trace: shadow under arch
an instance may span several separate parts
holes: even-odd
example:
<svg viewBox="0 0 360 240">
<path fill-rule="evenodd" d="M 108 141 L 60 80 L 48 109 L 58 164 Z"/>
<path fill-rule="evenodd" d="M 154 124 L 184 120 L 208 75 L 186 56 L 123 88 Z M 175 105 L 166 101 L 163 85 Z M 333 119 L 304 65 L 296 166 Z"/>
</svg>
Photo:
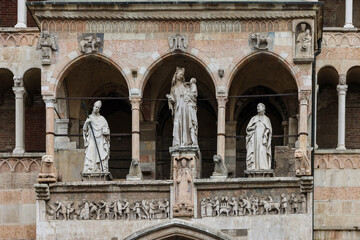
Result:
<svg viewBox="0 0 360 240">
<path fill-rule="evenodd" d="M 58 71 L 53 71 L 58 74 L 56 74 L 51 77 L 56 79 L 54 90 L 54 96 L 56 99 L 59 88 L 63 82 L 66 75 L 68 75 L 70 71 L 81 64 L 90 59 L 96 59 L 102 62 L 111 66 L 115 69 L 121 74 L 125 81 L 127 85 L 127 88 L 130 89 L 131 85 L 128 78 L 126 74 L 117 62 L 112 58 L 100 53 L 93 53 L 89 54 L 82 54 L 79 56 L 67 62 L 60 66 Z"/>
<path fill-rule="evenodd" d="M 175 236 L 182 237 L 187 240 L 230 240 L 230 238 L 224 234 L 219 231 L 215 231 L 209 228 L 207 228 L 198 224 L 194 224 L 184 220 L 174 219 L 164 223 L 140 230 L 128 236 L 123 240 L 138 240 L 153 239 L 164 240 Z"/>
</svg>

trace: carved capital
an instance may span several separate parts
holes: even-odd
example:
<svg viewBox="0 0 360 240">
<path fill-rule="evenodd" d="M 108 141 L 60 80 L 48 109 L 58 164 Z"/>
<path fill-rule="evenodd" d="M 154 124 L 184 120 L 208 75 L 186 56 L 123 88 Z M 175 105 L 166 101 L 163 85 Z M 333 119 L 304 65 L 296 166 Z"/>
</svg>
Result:
<svg viewBox="0 0 360 240">
<path fill-rule="evenodd" d="M 226 104 L 228 100 L 229 99 L 225 96 L 218 96 L 217 98 L 216 96 L 218 104 L 218 108 L 226 108 Z"/>
<path fill-rule="evenodd" d="M 348 85 L 337 85 L 338 96 L 339 95 L 346 95 L 347 89 L 348 89 Z"/>
<path fill-rule="evenodd" d="M 54 104 L 56 103 L 56 99 L 52 96 L 43 96 L 43 99 L 46 105 L 46 108 L 54 108 Z"/>
<path fill-rule="evenodd" d="M 185 52 L 188 45 L 188 36 L 185 34 L 175 33 L 177 34 L 170 35 L 168 39 L 169 47 L 171 51 L 180 51 Z"/>
<path fill-rule="evenodd" d="M 132 110 L 138 110 L 140 109 L 140 105 L 142 101 L 142 98 L 138 97 L 131 97 L 129 98 L 132 108 Z"/>
<path fill-rule="evenodd" d="M 309 103 L 310 98 L 311 94 L 311 91 L 307 90 L 301 90 L 299 93 L 298 97 L 299 97 L 300 106 L 301 105 L 308 105 Z"/>
<path fill-rule="evenodd" d="M 14 83 L 14 87 L 23 87 L 23 77 L 19 76 L 14 76 L 13 79 Z"/>
</svg>

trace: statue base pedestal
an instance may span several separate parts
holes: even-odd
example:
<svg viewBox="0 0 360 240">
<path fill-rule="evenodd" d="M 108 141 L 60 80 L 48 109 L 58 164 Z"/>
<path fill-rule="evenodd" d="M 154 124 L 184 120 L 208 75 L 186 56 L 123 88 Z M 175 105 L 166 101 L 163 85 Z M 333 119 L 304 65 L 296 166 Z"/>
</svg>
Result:
<svg viewBox="0 0 360 240">
<path fill-rule="evenodd" d="M 194 196 L 195 192 L 194 185 L 194 179 L 200 177 L 199 152 L 200 152 L 198 147 L 193 147 L 172 147 L 169 149 L 171 156 L 172 167 L 173 189 L 172 199 L 173 205 L 172 211 L 174 217 L 193 217 L 194 215 Z"/>
<path fill-rule="evenodd" d="M 214 175 L 210 176 L 210 179 L 226 179 L 229 177 L 226 175 Z"/>
<path fill-rule="evenodd" d="M 126 179 L 128 181 L 141 181 L 144 180 L 140 177 L 137 177 L 127 176 Z"/>
<path fill-rule="evenodd" d="M 246 177 L 250 178 L 267 177 L 274 177 L 274 170 L 272 169 L 268 169 L 270 170 L 245 170 L 244 172 Z"/>
<path fill-rule="evenodd" d="M 83 181 L 111 181 L 113 178 L 110 172 L 95 172 L 93 173 L 81 173 L 82 182 Z"/>
</svg>

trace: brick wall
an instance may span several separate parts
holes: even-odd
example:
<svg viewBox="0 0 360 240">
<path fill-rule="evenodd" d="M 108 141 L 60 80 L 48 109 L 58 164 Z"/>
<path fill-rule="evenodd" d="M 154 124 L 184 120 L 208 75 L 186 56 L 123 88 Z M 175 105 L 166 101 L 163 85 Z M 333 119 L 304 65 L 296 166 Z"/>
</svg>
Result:
<svg viewBox="0 0 360 240">
<path fill-rule="evenodd" d="M 45 152 L 45 142 L 46 122 L 46 118 L 45 105 L 40 95 L 34 97 L 34 103 L 30 106 L 26 106 L 25 115 L 25 148 L 27 152 Z"/>
<path fill-rule="evenodd" d="M 17 0 L 0 0 L 0 27 L 13 27 L 16 25 L 17 21 Z M 36 27 L 35 21 L 33 19 L 28 10 L 27 13 L 27 26 L 30 27 Z M 37 1 L 35 0 L 27 0 L 30 1 Z"/>
<path fill-rule="evenodd" d="M 11 89 L 9 89 L 4 91 L 3 96 L 3 102 L 0 106 L 0 122 L 3 124 L 0 124 L 0 152 L 11 152 L 15 147 L 15 136 L 14 138 L 15 132 L 15 101 L 14 94 Z"/>
</svg>

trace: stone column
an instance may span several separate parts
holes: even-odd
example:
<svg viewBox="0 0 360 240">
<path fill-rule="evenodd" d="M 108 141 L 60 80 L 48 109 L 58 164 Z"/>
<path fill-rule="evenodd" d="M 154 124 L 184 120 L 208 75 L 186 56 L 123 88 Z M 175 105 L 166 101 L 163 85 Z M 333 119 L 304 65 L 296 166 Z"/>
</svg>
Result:
<svg viewBox="0 0 360 240">
<path fill-rule="evenodd" d="M 345 9 L 346 7 L 345 18 L 345 23 L 344 28 L 354 28 L 353 21 L 353 0 L 346 0 L 346 4 Z"/>
<path fill-rule="evenodd" d="M 55 98 L 52 96 L 44 96 L 43 99 L 45 103 L 46 109 L 46 154 L 49 155 L 54 156 L 54 141 L 55 115 L 54 110 Z"/>
<path fill-rule="evenodd" d="M 17 25 L 16 23 L 15 28 L 26 28 L 27 26 L 27 15 L 26 0 L 17 0 Z"/>
<path fill-rule="evenodd" d="M 233 137 L 234 138 L 232 138 L 227 137 L 225 141 L 225 154 L 226 164 L 225 162 L 229 175 L 229 177 L 236 177 L 236 164 L 237 166 L 236 157 L 236 149 L 237 139 Z M 235 136 L 236 134 L 236 130 L 237 122 L 235 121 L 229 121 L 227 122 L 226 123 L 226 135 L 231 136 Z"/>
<path fill-rule="evenodd" d="M 339 83 L 341 83 L 337 86 L 338 96 L 338 142 L 336 150 L 346 150 L 345 143 L 345 127 L 346 123 L 345 123 L 346 103 L 346 94 L 348 86 L 346 84 L 346 76 L 343 74 L 340 75 Z"/>
<path fill-rule="evenodd" d="M 288 132 L 289 126 L 289 122 L 287 121 L 282 121 L 283 131 L 284 136 L 283 139 L 283 145 L 286 146 L 288 145 L 288 136 L 285 135 L 289 135 L 289 130 Z"/>
<path fill-rule="evenodd" d="M 219 96 L 218 98 L 217 96 L 218 108 L 218 117 L 217 136 L 217 155 L 220 155 L 223 159 L 225 162 L 225 125 L 226 113 L 226 109 L 227 97 L 223 96 Z"/>
<path fill-rule="evenodd" d="M 296 116 L 294 116 L 289 118 L 289 127 L 288 132 L 289 130 L 289 135 L 297 135 L 298 133 L 298 121 Z M 288 144 L 291 148 L 295 147 L 295 143 L 297 138 L 295 137 L 290 137 L 288 140 Z"/>
<path fill-rule="evenodd" d="M 24 96 L 26 92 L 24 87 L 23 86 L 23 78 L 18 76 L 14 76 L 13 78 L 14 82 L 14 86 L 13 89 L 15 96 L 15 127 L 16 131 L 15 138 L 15 148 L 13 151 L 14 154 L 24 154 L 25 152 L 25 113 L 24 100 Z"/>
<path fill-rule="evenodd" d="M 299 92 L 299 100 L 300 104 L 299 111 L 299 148 L 303 150 L 307 150 L 307 145 L 308 127 L 307 128 L 308 121 L 307 123 L 308 117 L 308 108 L 310 96 L 311 96 L 310 91 L 303 90 Z"/>
<path fill-rule="evenodd" d="M 137 97 L 130 97 L 131 106 L 132 112 L 132 159 L 138 159 L 140 162 L 140 110 L 141 98 Z"/>
</svg>

